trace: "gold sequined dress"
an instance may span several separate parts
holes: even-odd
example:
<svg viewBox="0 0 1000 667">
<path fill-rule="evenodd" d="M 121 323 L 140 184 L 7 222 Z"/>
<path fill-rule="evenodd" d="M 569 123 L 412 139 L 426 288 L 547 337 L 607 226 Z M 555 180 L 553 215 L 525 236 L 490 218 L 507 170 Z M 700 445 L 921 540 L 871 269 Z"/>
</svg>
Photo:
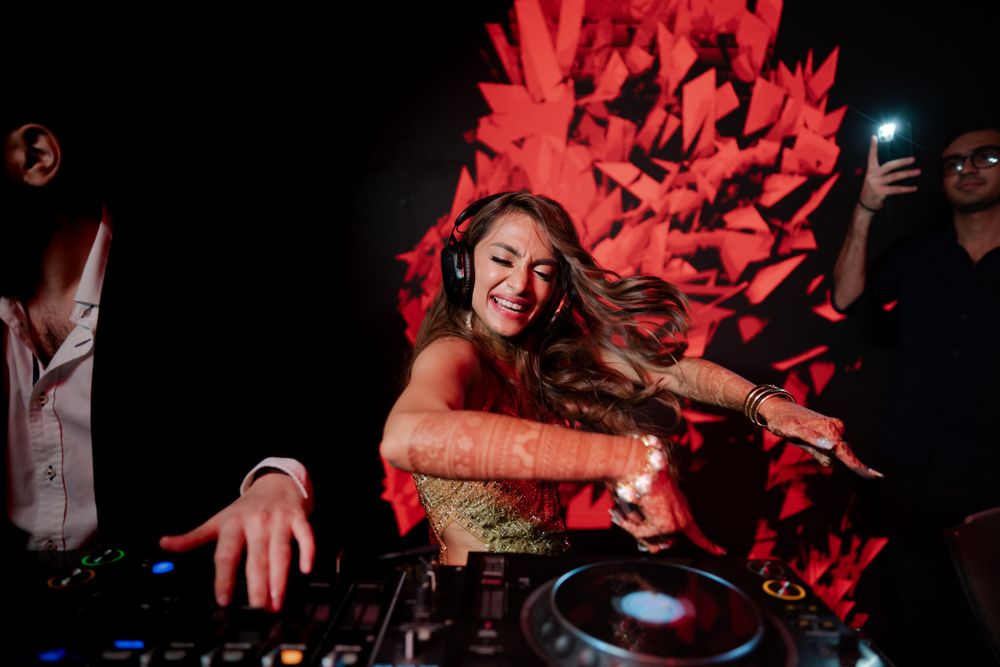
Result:
<svg viewBox="0 0 1000 667">
<path fill-rule="evenodd" d="M 444 531 L 454 521 L 484 543 L 489 552 L 518 552 L 540 554 L 556 554 L 565 552 L 569 547 L 562 518 L 557 484 L 530 480 L 486 481 L 464 481 L 443 479 L 420 474 L 413 474 L 421 502 L 428 517 L 431 528 L 441 548 L 441 562 L 447 565 L 447 553 L 443 542 Z"/>
</svg>

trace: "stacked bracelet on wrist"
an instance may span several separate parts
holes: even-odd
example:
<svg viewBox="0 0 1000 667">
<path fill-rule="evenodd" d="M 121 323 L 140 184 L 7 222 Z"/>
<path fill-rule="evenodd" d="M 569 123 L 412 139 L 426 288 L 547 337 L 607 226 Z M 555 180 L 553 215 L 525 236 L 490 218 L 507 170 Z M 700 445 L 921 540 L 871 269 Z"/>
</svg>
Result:
<svg viewBox="0 0 1000 667">
<path fill-rule="evenodd" d="M 778 396 L 794 403 L 796 402 L 794 396 L 786 390 L 771 384 L 759 385 L 749 392 L 744 401 L 743 409 L 744 414 L 749 421 L 761 427 L 766 427 L 766 423 L 761 420 L 759 413 L 761 407 L 765 401 L 773 397 Z"/>
<path fill-rule="evenodd" d="M 625 502 L 636 504 L 651 488 L 656 475 L 666 468 L 668 461 L 666 449 L 658 437 L 651 434 L 633 436 L 641 441 L 645 447 L 646 461 L 642 471 L 614 483 L 613 489 L 616 496 Z"/>
</svg>

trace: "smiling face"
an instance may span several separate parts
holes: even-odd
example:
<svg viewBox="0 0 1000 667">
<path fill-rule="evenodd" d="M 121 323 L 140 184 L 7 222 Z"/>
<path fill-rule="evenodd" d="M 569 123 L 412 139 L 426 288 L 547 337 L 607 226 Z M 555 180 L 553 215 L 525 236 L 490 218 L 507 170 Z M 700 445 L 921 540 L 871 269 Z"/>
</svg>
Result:
<svg viewBox="0 0 1000 667">
<path fill-rule="evenodd" d="M 975 165 L 970 157 L 976 149 L 986 146 L 1000 146 L 1000 131 L 993 129 L 984 129 L 964 134 L 955 139 L 942 153 L 943 160 L 953 156 L 964 156 L 961 172 L 952 174 L 945 172 L 942 183 L 945 196 L 956 210 L 962 212 L 972 212 L 984 210 L 997 204 L 1000 199 L 1000 166 L 983 168 Z"/>
<path fill-rule="evenodd" d="M 490 231 L 479 241 L 474 250 L 475 281 L 472 298 L 472 308 L 478 318 L 495 334 L 505 337 L 512 337 L 521 333 L 544 311 L 555 290 L 558 266 L 552 246 L 540 226 L 524 212 L 511 212 L 497 220 Z"/>
</svg>

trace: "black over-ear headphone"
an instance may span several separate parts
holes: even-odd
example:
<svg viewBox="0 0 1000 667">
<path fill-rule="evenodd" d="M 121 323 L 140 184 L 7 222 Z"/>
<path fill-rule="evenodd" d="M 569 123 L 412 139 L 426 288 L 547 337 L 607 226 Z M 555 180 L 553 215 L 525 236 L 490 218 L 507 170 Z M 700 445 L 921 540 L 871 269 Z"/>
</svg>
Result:
<svg viewBox="0 0 1000 667">
<path fill-rule="evenodd" d="M 470 308 L 474 282 L 474 270 L 472 249 L 462 242 L 461 237 L 466 230 L 459 228 L 490 203 L 511 192 L 501 192 L 484 197 L 471 203 L 457 217 L 448 241 L 441 251 L 441 262 L 444 290 L 449 302 L 465 308 Z"/>
</svg>

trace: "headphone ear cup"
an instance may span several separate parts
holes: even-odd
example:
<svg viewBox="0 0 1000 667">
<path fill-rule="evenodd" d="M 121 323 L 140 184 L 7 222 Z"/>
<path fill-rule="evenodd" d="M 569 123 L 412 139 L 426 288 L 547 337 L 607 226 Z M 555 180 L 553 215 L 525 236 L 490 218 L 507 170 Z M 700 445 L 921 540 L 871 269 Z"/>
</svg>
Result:
<svg viewBox="0 0 1000 667">
<path fill-rule="evenodd" d="M 462 243 L 448 243 L 442 248 L 441 255 L 443 286 L 447 297 L 450 302 L 456 305 L 468 308 L 471 304 L 472 288 L 474 281 L 472 256 L 470 250 Z"/>
</svg>

